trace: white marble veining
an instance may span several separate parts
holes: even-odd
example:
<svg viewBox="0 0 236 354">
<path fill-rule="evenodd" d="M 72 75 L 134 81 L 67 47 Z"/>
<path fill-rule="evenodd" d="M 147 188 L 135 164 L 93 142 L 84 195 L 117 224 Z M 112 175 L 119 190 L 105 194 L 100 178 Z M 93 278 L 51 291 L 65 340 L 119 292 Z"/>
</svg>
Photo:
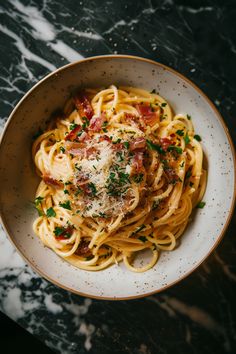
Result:
<svg viewBox="0 0 236 354">
<path fill-rule="evenodd" d="M 164 335 L 172 324 L 172 347 L 176 344 L 176 350 L 182 354 L 192 352 L 213 353 L 217 344 L 222 352 L 232 354 L 236 342 L 234 292 L 236 280 L 235 257 L 236 252 L 231 240 L 227 240 L 223 250 L 217 250 L 210 261 L 204 263 L 189 282 L 184 281 L 182 286 L 175 287 L 168 292 L 132 303 L 123 302 L 120 306 L 105 302 L 100 304 L 93 300 L 77 297 L 49 284 L 27 266 L 7 238 L 4 231 L 0 227 L 0 309 L 30 332 L 38 336 L 42 336 L 45 344 L 62 354 L 85 353 L 107 354 L 114 345 L 121 348 L 120 352 L 144 354 L 168 353 L 168 341 L 163 345 Z M 105 10 L 112 10 L 117 4 L 113 1 L 98 2 L 90 1 L 82 1 L 74 2 L 77 13 L 71 3 L 64 0 L 57 3 L 53 0 L 7 0 L 0 3 L 1 64 L 0 73 L 1 107 L 0 134 L 12 108 L 25 92 L 43 76 L 67 62 L 78 60 L 86 56 L 109 53 L 124 53 L 150 57 L 161 61 L 185 73 L 202 86 L 228 118 L 234 116 L 232 110 L 235 104 L 235 90 L 229 86 L 229 75 L 225 61 L 220 65 L 214 58 L 206 59 L 208 51 L 200 47 L 206 38 L 201 38 L 201 43 L 195 43 L 196 29 L 192 24 L 192 20 L 206 18 L 205 33 L 210 29 L 209 22 L 214 28 L 214 22 L 227 18 L 227 11 L 217 3 L 198 6 L 194 4 L 177 4 L 172 0 L 154 1 L 144 0 L 141 5 L 133 6 L 133 13 L 126 14 L 127 4 L 109 16 Z M 217 26 L 221 28 L 217 39 L 223 47 L 222 51 L 213 55 L 217 56 L 228 50 L 229 59 L 235 59 L 236 49 L 230 27 L 217 22 Z M 155 316 L 154 330 L 146 330 L 149 320 L 148 313 Z M 208 343 L 201 344 L 201 332 L 208 338 Z"/>
</svg>

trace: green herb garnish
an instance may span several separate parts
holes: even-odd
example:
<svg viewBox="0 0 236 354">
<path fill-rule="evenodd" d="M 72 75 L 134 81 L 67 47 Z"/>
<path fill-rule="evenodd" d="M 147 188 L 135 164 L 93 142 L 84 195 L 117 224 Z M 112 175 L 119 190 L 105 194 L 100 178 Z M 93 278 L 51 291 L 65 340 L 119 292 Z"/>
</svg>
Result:
<svg viewBox="0 0 236 354">
<path fill-rule="evenodd" d="M 59 236 L 63 234 L 65 232 L 65 228 L 64 227 L 60 227 L 56 226 L 54 230 L 54 232 L 55 236 Z"/>
<path fill-rule="evenodd" d="M 71 207 L 69 199 L 68 201 L 64 202 L 59 202 L 59 205 L 65 209 L 71 210 Z"/>
<path fill-rule="evenodd" d="M 112 142 L 114 144 L 120 143 L 121 141 L 121 139 L 119 137 L 117 140 Z"/>
<path fill-rule="evenodd" d="M 77 187 L 77 189 L 75 193 L 75 196 L 77 196 L 83 192 L 83 190 L 79 187 Z"/>
<path fill-rule="evenodd" d="M 69 126 L 70 130 L 71 130 L 75 129 L 78 125 L 79 124 L 74 123 L 70 124 L 70 128 Z"/>
<path fill-rule="evenodd" d="M 140 173 L 140 174 L 135 175 L 134 174 L 133 179 L 136 183 L 140 183 L 143 179 L 143 177 L 144 175 Z"/>
<path fill-rule="evenodd" d="M 174 145 L 170 145 L 167 149 L 167 151 L 175 151 L 179 154 L 182 154 L 182 148 L 179 147 Z"/>
<path fill-rule="evenodd" d="M 130 145 L 128 141 L 125 141 L 123 144 L 126 149 L 130 149 L 129 148 Z"/>
<path fill-rule="evenodd" d="M 65 148 L 61 146 L 60 147 L 60 151 L 63 153 L 65 153 Z"/>
<path fill-rule="evenodd" d="M 140 236 L 138 239 L 143 242 L 146 242 L 147 240 L 148 239 L 144 236 Z"/>
<path fill-rule="evenodd" d="M 92 195 L 95 196 L 97 192 L 96 185 L 95 187 L 94 182 L 93 184 L 92 182 L 88 184 L 88 186 L 90 190 Z"/>
<path fill-rule="evenodd" d="M 191 117 L 188 113 L 187 115 L 187 119 L 190 120 L 191 120 Z"/>
<path fill-rule="evenodd" d="M 185 177 L 187 179 L 191 177 L 192 173 L 190 169 L 189 169 L 186 174 Z"/>
<path fill-rule="evenodd" d="M 202 140 L 200 136 L 198 135 L 194 135 L 194 139 L 195 139 L 200 142 Z"/>
<path fill-rule="evenodd" d="M 202 201 L 198 203 L 196 207 L 202 209 L 205 207 L 206 203 L 207 202 Z"/>
<path fill-rule="evenodd" d="M 148 149 L 157 151 L 160 154 L 165 154 L 165 152 L 161 146 L 153 143 L 152 141 L 148 140 L 146 140 L 146 142 Z"/>
<path fill-rule="evenodd" d="M 164 102 L 164 103 L 161 104 L 162 107 L 164 107 L 168 104 Z"/>
<path fill-rule="evenodd" d="M 136 234 L 142 230 L 146 228 L 147 227 L 143 224 L 141 225 L 133 232 L 132 231 L 132 235 Z"/>
<path fill-rule="evenodd" d="M 182 130 L 177 130 L 176 133 L 177 135 L 182 136 L 184 135 L 184 131 Z"/>
<path fill-rule="evenodd" d="M 88 261 L 94 258 L 94 256 L 92 255 L 88 256 L 84 259 L 87 261 Z"/>
<path fill-rule="evenodd" d="M 153 210 L 157 209 L 160 203 L 160 200 L 156 201 L 154 201 L 152 206 L 152 210 Z"/>
<path fill-rule="evenodd" d="M 51 207 L 47 209 L 46 214 L 47 217 L 55 217 L 56 215 L 56 213 L 54 209 L 52 208 L 54 207 Z"/>
<path fill-rule="evenodd" d="M 89 126 L 90 122 L 87 117 L 83 116 L 85 117 L 82 117 L 82 119 L 84 123 L 82 124 L 82 128 L 83 130 L 87 128 Z"/>
<path fill-rule="evenodd" d="M 40 196 L 38 196 L 35 200 L 35 205 L 36 207 L 40 205 L 41 205 L 41 203 L 44 198 Z"/>
<path fill-rule="evenodd" d="M 188 134 L 187 132 L 184 138 L 185 143 L 186 145 L 190 143 L 190 139 L 188 135 Z"/>
</svg>

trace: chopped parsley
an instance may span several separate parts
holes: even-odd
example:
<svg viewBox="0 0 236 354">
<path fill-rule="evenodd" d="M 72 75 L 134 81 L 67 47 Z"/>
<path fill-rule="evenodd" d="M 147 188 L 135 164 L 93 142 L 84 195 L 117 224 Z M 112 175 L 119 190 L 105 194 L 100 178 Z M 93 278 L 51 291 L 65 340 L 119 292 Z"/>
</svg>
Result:
<svg viewBox="0 0 236 354">
<path fill-rule="evenodd" d="M 108 121 L 104 121 L 102 125 L 102 128 L 106 128 L 109 122 Z"/>
<path fill-rule="evenodd" d="M 190 139 L 188 135 L 188 133 L 186 133 L 185 137 L 184 135 L 184 140 L 186 145 L 190 143 Z"/>
<path fill-rule="evenodd" d="M 54 230 L 54 232 L 55 236 L 59 236 L 65 232 L 65 228 L 64 227 L 60 227 L 56 226 Z"/>
<path fill-rule="evenodd" d="M 146 140 L 146 142 L 148 149 L 157 151 L 160 154 L 165 154 L 165 152 L 161 146 L 153 143 L 152 141 L 148 140 Z"/>
<path fill-rule="evenodd" d="M 182 136 L 184 135 L 184 131 L 182 130 L 177 130 L 176 133 L 177 135 Z"/>
<path fill-rule="evenodd" d="M 92 255 L 90 255 L 86 257 L 85 260 L 88 261 L 94 258 L 94 256 Z"/>
<path fill-rule="evenodd" d="M 152 210 L 153 210 L 157 209 L 160 203 L 160 200 L 156 201 L 154 201 L 152 206 Z"/>
<path fill-rule="evenodd" d="M 60 146 L 60 151 L 63 153 L 65 153 L 65 148 L 62 146 Z"/>
<path fill-rule="evenodd" d="M 185 177 L 187 179 L 191 177 L 192 173 L 190 169 L 189 169 L 186 174 Z"/>
<path fill-rule="evenodd" d="M 73 183 L 69 181 L 68 181 L 64 183 L 66 184 L 64 185 L 69 185 Z"/>
<path fill-rule="evenodd" d="M 193 182 L 189 182 L 190 187 L 193 187 L 194 185 L 194 183 Z"/>
<path fill-rule="evenodd" d="M 37 208 L 40 204 L 41 206 L 41 203 L 44 198 L 40 196 L 38 196 L 35 200 L 35 205 Z"/>
<path fill-rule="evenodd" d="M 106 183 L 107 194 L 111 196 L 120 196 L 124 193 L 125 193 L 127 189 L 128 188 L 124 187 L 127 183 L 130 183 L 129 176 L 129 174 L 127 173 L 121 172 L 116 166 L 112 166 L 117 170 L 118 177 L 114 172 L 110 172 L 110 174 L 106 182 L 107 184 Z"/>
<path fill-rule="evenodd" d="M 125 141 L 123 144 L 126 149 L 130 149 L 129 148 L 130 145 L 128 141 Z"/>
<path fill-rule="evenodd" d="M 82 167 L 83 166 L 79 166 L 79 168 L 76 162 L 75 167 L 78 171 L 81 171 Z"/>
<path fill-rule="evenodd" d="M 198 203 L 196 207 L 202 209 L 205 207 L 206 203 L 207 202 L 202 201 Z"/>
<path fill-rule="evenodd" d="M 182 154 L 182 148 L 174 145 L 170 145 L 167 149 L 167 151 L 174 151 L 178 153 L 178 154 Z"/>
<path fill-rule="evenodd" d="M 123 183 L 121 184 L 128 182 L 129 182 L 129 174 L 127 173 L 120 172 L 119 175 L 120 179 L 120 183 Z"/>
<path fill-rule="evenodd" d="M 64 191 L 64 194 L 69 194 L 69 192 L 66 188 Z"/>
<path fill-rule="evenodd" d="M 110 181 L 111 180 L 114 180 L 115 178 L 115 173 L 113 172 L 111 172 L 109 176 Z"/>
<path fill-rule="evenodd" d="M 85 117 L 82 117 L 83 122 L 82 127 L 83 130 L 87 128 L 88 127 L 90 123 L 87 117 L 83 116 Z"/>
<path fill-rule="evenodd" d="M 156 94 L 156 89 L 154 89 L 149 93 L 153 94 Z"/>
<path fill-rule="evenodd" d="M 121 141 L 121 139 L 119 137 L 117 140 L 112 142 L 114 144 L 120 143 Z"/>
<path fill-rule="evenodd" d="M 160 105 L 163 107 L 164 107 L 168 104 L 165 102 Z"/>
<path fill-rule="evenodd" d="M 117 153 L 116 151 L 116 155 L 117 155 L 119 159 L 118 162 L 120 162 L 124 161 L 124 157 L 122 153 L 123 152 L 118 151 Z"/>
<path fill-rule="evenodd" d="M 143 224 L 141 225 L 133 232 L 132 231 L 132 235 L 136 234 L 142 230 L 146 228 L 147 227 Z"/>
<path fill-rule="evenodd" d="M 143 181 L 143 179 L 144 175 L 141 173 L 136 175 L 135 176 L 134 174 L 133 179 L 135 183 L 139 183 Z"/>
<path fill-rule="evenodd" d="M 69 231 L 68 228 L 56 226 L 53 232 L 54 232 L 55 236 L 58 237 L 62 235 L 63 235 L 63 238 L 69 238 L 71 235 L 71 228 Z"/>
<path fill-rule="evenodd" d="M 76 192 L 75 191 L 75 196 L 77 196 L 83 192 L 83 191 L 78 185 Z"/>
<path fill-rule="evenodd" d="M 105 213 L 101 212 L 99 212 L 99 216 L 103 218 L 106 218 L 107 216 Z"/>
<path fill-rule="evenodd" d="M 143 243 L 147 241 L 147 238 L 144 236 L 140 236 L 138 239 L 143 242 Z"/>
<path fill-rule="evenodd" d="M 187 115 L 187 119 L 190 120 L 191 120 L 191 117 L 188 113 Z"/>
<path fill-rule="evenodd" d="M 65 209 L 71 210 L 71 207 L 69 199 L 68 201 L 67 201 L 63 203 L 64 202 L 59 202 L 59 205 Z"/>
<path fill-rule="evenodd" d="M 71 130 L 75 129 L 78 125 L 79 124 L 73 123 L 71 124 L 70 125 L 70 130 Z"/>
<path fill-rule="evenodd" d="M 95 196 L 97 194 L 97 190 L 95 184 L 94 186 L 94 182 L 93 184 L 92 182 L 88 184 L 88 186 L 90 190 L 92 195 Z"/>
<path fill-rule="evenodd" d="M 194 139 L 195 139 L 200 142 L 202 140 L 200 136 L 198 135 L 194 135 Z"/>
<path fill-rule="evenodd" d="M 46 214 L 47 217 L 55 217 L 56 215 L 56 213 L 54 209 L 52 208 L 54 207 L 51 207 L 47 209 Z"/>
</svg>

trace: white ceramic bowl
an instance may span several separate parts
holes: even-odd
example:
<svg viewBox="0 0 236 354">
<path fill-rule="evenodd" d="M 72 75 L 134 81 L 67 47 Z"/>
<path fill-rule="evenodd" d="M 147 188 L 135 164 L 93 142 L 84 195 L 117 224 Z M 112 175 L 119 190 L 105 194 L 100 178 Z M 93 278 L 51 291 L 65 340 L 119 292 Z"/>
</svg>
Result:
<svg viewBox="0 0 236 354">
<path fill-rule="evenodd" d="M 65 66 L 44 78 L 26 94 L 13 111 L 3 134 L 0 152 L 0 176 L 1 194 L 0 201 L 3 224 L 11 240 L 19 252 L 32 267 L 45 278 L 57 285 L 76 293 L 91 297 L 111 299 L 125 299 L 141 297 L 166 289 L 179 281 L 196 269 L 218 244 L 226 229 L 233 211 L 235 192 L 235 163 L 233 145 L 223 120 L 214 106 L 199 88 L 179 73 L 161 64 L 146 59 L 130 56 L 114 55 L 90 58 Z M 32 231 L 32 223 L 36 216 L 32 203 L 39 180 L 36 176 L 31 156 L 32 137 L 37 130 L 49 117 L 54 110 L 63 106 L 71 91 L 81 86 L 87 87 L 106 86 L 114 83 L 118 85 L 128 85 L 151 90 L 155 88 L 169 102 L 176 113 L 187 113 L 191 115 L 196 132 L 201 136 L 204 150 L 208 163 L 208 181 L 204 200 L 206 204 L 205 209 L 198 209 L 191 223 L 182 237 L 180 247 L 171 252 L 163 252 L 158 262 L 154 268 L 144 273 L 134 273 L 129 271 L 122 265 L 116 265 L 99 272 L 90 272 L 77 269 L 66 262 L 49 249 L 44 247 Z"/>
</svg>

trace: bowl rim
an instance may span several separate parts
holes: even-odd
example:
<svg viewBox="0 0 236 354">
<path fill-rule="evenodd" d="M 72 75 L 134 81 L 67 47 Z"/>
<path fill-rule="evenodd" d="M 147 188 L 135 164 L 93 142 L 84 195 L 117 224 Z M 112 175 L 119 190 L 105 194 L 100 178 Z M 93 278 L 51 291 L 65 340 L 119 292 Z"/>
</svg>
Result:
<svg viewBox="0 0 236 354">
<path fill-rule="evenodd" d="M 174 281 L 160 289 L 138 295 L 134 295 L 122 297 L 111 297 L 88 294 L 71 288 L 58 282 L 46 274 L 40 269 L 25 255 L 21 251 L 11 236 L 10 232 L 4 218 L 3 212 L 0 207 L 0 220 L 4 230 L 10 241 L 20 255 L 24 260 L 38 275 L 57 286 L 65 290 L 81 296 L 99 300 L 104 300 L 117 301 L 137 299 L 146 297 L 164 291 L 178 283 L 186 278 L 196 270 L 209 256 L 216 248 L 222 240 L 231 220 L 236 202 L 236 154 L 233 141 L 230 135 L 229 130 L 222 116 L 214 104 L 202 90 L 194 83 L 184 75 L 172 68 L 166 65 L 154 60 L 142 57 L 122 54 L 109 54 L 107 55 L 101 55 L 89 57 L 67 64 L 46 75 L 41 79 L 29 90 L 26 93 L 19 101 L 10 114 L 0 138 L 0 151 L 9 126 L 9 125 L 15 113 L 24 100 L 40 85 L 51 77 L 70 67 L 86 62 L 108 59 L 129 59 L 147 63 L 157 66 L 174 74 L 184 80 L 198 92 L 207 102 L 214 111 L 224 129 L 230 146 L 233 159 L 234 171 L 234 187 L 233 196 L 228 215 L 222 230 L 211 248 L 197 264 L 186 273 Z"/>
</svg>

